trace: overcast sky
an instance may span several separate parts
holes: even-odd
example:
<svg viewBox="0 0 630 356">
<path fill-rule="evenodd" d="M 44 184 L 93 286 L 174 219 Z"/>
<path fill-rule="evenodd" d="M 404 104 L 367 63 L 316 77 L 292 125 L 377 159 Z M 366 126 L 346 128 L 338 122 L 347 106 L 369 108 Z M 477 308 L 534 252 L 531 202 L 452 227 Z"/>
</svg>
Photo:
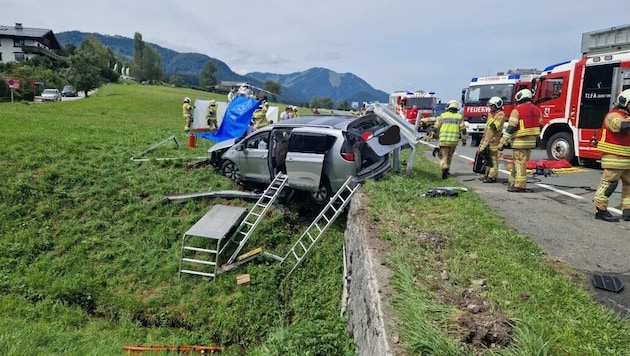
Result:
<svg viewBox="0 0 630 356">
<path fill-rule="evenodd" d="M 19 21 L 26 27 L 51 29 L 55 33 L 74 30 L 133 38 L 135 32 L 141 33 L 144 41 L 182 52 L 198 52 L 223 61 L 234 71 L 241 74 L 254 71 L 285 74 L 303 71 L 313 67 L 323 67 L 339 73 L 354 73 L 375 88 L 388 92 L 396 90 L 418 90 L 435 91 L 443 100 L 458 99 L 472 77 L 489 75 L 515 68 L 539 68 L 580 56 L 581 33 L 630 23 L 628 2 L 617 0 L 572 0 L 491 1 L 445 0 L 329 0 L 307 1 L 293 0 L 239 1 L 193 0 L 185 1 L 163 0 L 68 0 L 49 2 L 38 0 L 0 0 L 0 25 L 12 25 Z"/>
</svg>

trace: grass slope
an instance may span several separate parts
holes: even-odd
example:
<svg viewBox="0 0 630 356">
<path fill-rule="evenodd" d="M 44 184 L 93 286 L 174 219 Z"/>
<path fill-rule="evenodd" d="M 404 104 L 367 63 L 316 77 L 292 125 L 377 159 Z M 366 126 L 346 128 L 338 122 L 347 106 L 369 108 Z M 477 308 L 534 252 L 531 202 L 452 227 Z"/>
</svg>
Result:
<svg viewBox="0 0 630 356">
<path fill-rule="evenodd" d="M 179 204 L 157 204 L 168 194 L 235 188 L 210 168 L 192 168 L 183 161 L 133 163 L 130 158 L 175 133 L 183 147 L 168 143 L 147 157 L 204 157 L 210 141 L 199 140 L 196 149 L 186 148 L 181 107 L 183 97 L 223 100 L 223 96 L 176 88 L 120 84 L 105 86 L 88 99 L 55 103 L 9 103 L 0 105 L 0 182 L 0 242 L 0 353 L 4 355 L 43 354 L 67 354 L 86 355 L 121 354 L 123 345 L 189 344 L 226 346 L 226 354 L 239 354 L 246 351 L 277 354 L 319 350 L 315 352 L 353 354 L 353 344 L 346 330 L 347 320 L 338 317 L 341 286 L 343 223 L 334 226 L 321 244 L 288 283 L 279 284 L 288 270 L 274 262 L 260 259 L 209 282 L 194 276 L 178 276 L 181 235 L 215 204 L 247 205 L 252 203 L 239 201 L 197 200 Z M 257 231 L 249 246 L 262 246 L 284 254 L 302 231 L 294 229 L 294 222 L 274 212 Z M 238 273 L 249 273 L 253 282 L 238 287 L 234 280 Z M 268 336 L 271 341 L 261 345 Z"/>
</svg>

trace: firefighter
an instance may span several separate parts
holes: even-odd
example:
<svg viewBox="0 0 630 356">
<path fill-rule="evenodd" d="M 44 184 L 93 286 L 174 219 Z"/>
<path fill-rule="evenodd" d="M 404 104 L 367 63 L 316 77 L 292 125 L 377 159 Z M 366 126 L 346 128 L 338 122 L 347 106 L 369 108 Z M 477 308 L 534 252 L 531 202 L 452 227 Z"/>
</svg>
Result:
<svg viewBox="0 0 630 356">
<path fill-rule="evenodd" d="M 498 146 L 500 142 L 505 119 L 505 114 L 503 110 L 503 101 L 500 97 L 496 96 L 488 100 L 487 104 L 490 108 L 490 114 L 486 122 L 485 131 L 479 147 L 479 151 L 482 151 L 488 147 L 490 153 L 489 153 L 492 160 L 492 167 L 486 167 L 485 176 L 483 182 L 486 183 L 496 183 L 498 172 Z"/>
<path fill-rule="evenodd" d="M 457 100 L 450 100 L 447 104 L 446 111 L 440 115 L 437 119 L 430 135 L 433 137 L 437 132 L 438 139 L 440 167 L 442 171 L 442 179 L 446 179 L 449 173 L 452 158 L 460 138 L 464 147 L 466 144 L 466 134 L 465 123 L 460 113 L 458 113 L 459 108 L 459 104 Z"/>
<path fill-rule="evenodd" d="M 208 127 L 209 125 L 210 130 L 217 130 L 218 128 L 216 108 L 216 101 L 214 100 L 210 100 L 208 108 L 207 121 Z"/>
<path fill-rule="evenodd" d="M 183 112 L 183 117 L 185 122 L 185 126 L 184 131 L 189 131 L 191 130 L 193 118 L 192 113 L 193 108 L 190 104 L 190 98 L 186 97 L 185 96 L 182 108 Z"/>
<path fill-rule="evenodd" d="M 253 116 L 253 120 L 255 124 L 255 128 L 258 129 L 268 125 L 270 123 L 269 122 L 266 117 L 267 107 L 268 109 L 268 105 L 267 103 L 263 104 L 261 103 L 259 107 L 254 111 Z"/>
<path fill-rule="evenodd" d="M 543 124 L 542 114 L 539 108 L 532 103 L 532 92 L 528 89 L 522 89 L 516 93 L 515 98 L 517 104 L 510 114 L 506 131 L 502 136 L 497 150 L 502 151 L 504 146 L 511 141 L 514 162 L 509 180 L 508 192 L 532 192 L 527 187 L 527 177 L 526 164 L 530 157 L 531 150 L 536 147 L 541 128 Z"/>
<path fill-rule="evenodd" d="M 296 106 L 292 106 L 292 109 L 290 113 L 290 117 L 293 118 L 299 117 L 298 107 Z"/>
<path fill-rule="evenodd" d="M 594 200 L 596 208 L 595 218 L 610 222 L 616 222 L 620 219 L 607 211 L 608 199 L 612 191 L 611 186 L 617 184 L 618 180 L 622 180 L 622 199 L 621 203 L 623 220 L 630 221 L 630 106 L 630 89 L 626 89 L 620 93 L 614 106 L 604 117 L 602 128 L 599 134 L 597 148 L 602 154 L 601 165 L 603 169 L 602 178 L 596 191 Z"/>
</svg>

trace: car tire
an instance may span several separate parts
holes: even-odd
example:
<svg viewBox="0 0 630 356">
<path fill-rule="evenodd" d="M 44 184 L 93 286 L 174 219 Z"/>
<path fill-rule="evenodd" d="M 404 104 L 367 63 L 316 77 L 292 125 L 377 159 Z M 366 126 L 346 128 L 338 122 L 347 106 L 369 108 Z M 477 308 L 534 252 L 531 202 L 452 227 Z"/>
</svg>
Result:
<svg viewBox="0 0 630 356">
<path fill-rule="evenodd" d="M 309 197 L 311 201 L 318 205 L 324 205 L 328 203 L 332 196 L 332 189 L 329 181 L 327 177 L 323 176 L 321 182 L 319 189 L 315 192 L 309 193 Z"/>
<path fill-rule="evenodd" d="M 228 178 L 234 182 L 239 184 L 242 183 L 242 176 L 239 167 L 233 162 L 229 160 L 226 160 L 222 165 L 221 171 L 223 175 L 224 175 Z"/>
</svg>

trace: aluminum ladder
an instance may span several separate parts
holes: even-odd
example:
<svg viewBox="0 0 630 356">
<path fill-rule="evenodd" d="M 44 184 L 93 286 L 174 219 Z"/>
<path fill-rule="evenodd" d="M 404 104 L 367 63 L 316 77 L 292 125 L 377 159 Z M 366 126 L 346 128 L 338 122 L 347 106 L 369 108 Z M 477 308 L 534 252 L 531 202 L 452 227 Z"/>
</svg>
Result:
<svg viewBox="0 0 630 356">
<path fill-rule="evenodd" d="M 353 194 L 361 185 L 358 183 L 352 187 L 353 183 L 351 175 L 313 221 L 281 261 L 282 263 L 290 258 L 295 261 L 291 270 L 285 278 L 288 278 L 305 258 L 310 251 L 319 241 L 328 228 L 343 211 L 350 201 Z"/>
<path fill-rule="evenodd" d="M 227 264 L 232 264 L 235 260 L 247 241 L 251 236 L 265 214 L 280 194 L 287 182 L 288 176 L 281 172 L 274 179 L 265 190 L 253 207 L 248 213 L 228 242 L 221 251 L 222 252 L 232 243 L 237 243 L 238 245 L 236 249 L 228 260 Z"/>
</svg>

